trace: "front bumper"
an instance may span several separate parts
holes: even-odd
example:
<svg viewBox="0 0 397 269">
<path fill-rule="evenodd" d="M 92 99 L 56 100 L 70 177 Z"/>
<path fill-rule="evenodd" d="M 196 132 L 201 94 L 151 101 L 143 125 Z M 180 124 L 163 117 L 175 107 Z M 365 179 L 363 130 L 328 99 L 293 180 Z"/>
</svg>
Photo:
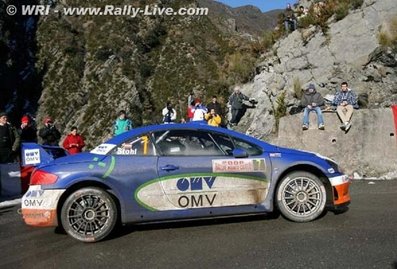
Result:
<svg viewBox="0 0 397 269">
<path fill-rule="evenodd" d="M 28 190 L 25 194 L 22 199 L 22 208 L 21 212 L 24 220 L 27 225 L 44 227 L 49 226 L 58 226 L 57 215 L 57 208 L 58 202 L 61 196 L 65 190 L 43 190 L 40 185 L 33 185 L 35 186 L 30 186 Z"/>
<path fill-rule="evenodd" d="M 350 181 L 347 175 L 342 175 L 338 176 L 329 178 L 333 191 L 333 206 L 339 207 L 340 206 L 344 206 L 349 204 L 351 199 L 349 191 Z"/>
</svg>

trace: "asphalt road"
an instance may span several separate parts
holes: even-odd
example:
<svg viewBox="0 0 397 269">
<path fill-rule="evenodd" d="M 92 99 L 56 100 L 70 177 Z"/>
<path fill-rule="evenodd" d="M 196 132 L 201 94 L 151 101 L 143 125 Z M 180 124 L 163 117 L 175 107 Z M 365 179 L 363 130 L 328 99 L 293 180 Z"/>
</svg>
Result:
<svg viewBox="0 0 397 269">
<path fill-rule="evenodd" d="M 136 227 L 132 226 L 121 228 L 116 236 L 106 241 L 93 244 L 83 244 L 51 228 L 36 228 L 25 226 L 17 212 L 18 206 L 0 209 L 0 268 L 8 269 L 13 268 L 133 268 L 397 268 L 397 180 L 393 181 L 375 181 L 374 185 L 366 181 L 356 181 L 351 185 L 352 201 L 348 211 L 337 215 L 330 212 L 320 219 L 310 223 L 300 224 L 290 222 L 282 218 L 258 217 L 249 217 L 173 224 L 149 225 Z"/>
</svg>

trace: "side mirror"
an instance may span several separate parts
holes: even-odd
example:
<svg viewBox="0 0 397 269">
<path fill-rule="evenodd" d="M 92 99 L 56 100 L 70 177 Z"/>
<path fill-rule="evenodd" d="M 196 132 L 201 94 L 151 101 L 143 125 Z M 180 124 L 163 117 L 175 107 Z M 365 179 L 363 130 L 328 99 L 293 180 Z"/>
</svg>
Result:
<svg viewBox="0 0 397 269">
<path fill-rule="evenodd" d="M 245 149 L 235 148 L 237 149 L 234 149 L 232 153 L 235 158 L 247 158 L 249 156 L 247 152 L 248 151 L 243 150 Z"/>
</svg>

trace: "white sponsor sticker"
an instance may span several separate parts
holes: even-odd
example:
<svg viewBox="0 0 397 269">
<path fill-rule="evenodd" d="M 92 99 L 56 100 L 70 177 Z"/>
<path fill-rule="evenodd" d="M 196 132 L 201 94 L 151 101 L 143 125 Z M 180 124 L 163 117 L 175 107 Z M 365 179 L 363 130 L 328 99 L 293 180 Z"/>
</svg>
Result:
<svg viewBox="0 0 397 269">
<path fill-rule="evenodd" d="M 219 159 L 217 160 L 213 160 L 212 163 L 212 168 L 213 172 L 217 173 L 230 172 L 262 172 L 266 171 L 266 164 L 265 159 Z"/>
<path fill-rule="evenodd" d="M 113 144 L 102 144 L 98 146 L 91 151 L 91 153 L 96 154 L 103 155 L 105 155 L 117 146 Z"/>
<path fill-rule="evenodd" d="M 349 177 L 346 175 L 340 175 L 342 176 L 338 176 L 329 178 L 329 182 L 330 181 L 332 186 L 336 186 L 347 183 L 348 181 L 349 183 Z"/>
<path fill-rule="evenodd" d="M 40 150 L 38 149 L 27 149 L 25 150 L 24 151 L 24 156 L 25 164 L 28 165 L 33 165 L 38 164 L 41 162 L 40 159 Z"/>
<path fill-rule="evenodd" d="M 39 185 L 33 185 L 35 186 L 30 186 L 28 190 L 23 197 L 21 203 L 22 209 L 46 209 L 51 210 L 57 208 L 57 204 L 60 197 L 65 190 L 43 190 Z"/>
<path fill-rule="evenodd" d="M 168 178 L 151 183 L 138 189 L 135 196 L 138 202 L 143 206 L 153 211 L 158 210 L 180 210 L 187 209 L 245 205 L 251 205 L 261 203 L 265 201 L 268 191 L 268 181 L 257 178 L 248 178 L 229 175 L 210 176 L 197 176 L 173 178 Z"/>
</svg>

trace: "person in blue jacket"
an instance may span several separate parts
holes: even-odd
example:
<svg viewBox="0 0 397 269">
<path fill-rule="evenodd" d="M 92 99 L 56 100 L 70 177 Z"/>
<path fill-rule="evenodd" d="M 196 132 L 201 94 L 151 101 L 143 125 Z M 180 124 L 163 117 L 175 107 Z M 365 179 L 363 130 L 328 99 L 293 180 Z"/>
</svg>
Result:
<svg viewBox="0 0 397 269">
<path fill-rule="evenodd" d="M 114 123 L 113 130 L 114 136 L 115 136 L 130 130 L 133 128 L 133 124 L 131 120 L 127 118 L 125 110 L 121 110 L 118 117 Z"/>
</svg>

